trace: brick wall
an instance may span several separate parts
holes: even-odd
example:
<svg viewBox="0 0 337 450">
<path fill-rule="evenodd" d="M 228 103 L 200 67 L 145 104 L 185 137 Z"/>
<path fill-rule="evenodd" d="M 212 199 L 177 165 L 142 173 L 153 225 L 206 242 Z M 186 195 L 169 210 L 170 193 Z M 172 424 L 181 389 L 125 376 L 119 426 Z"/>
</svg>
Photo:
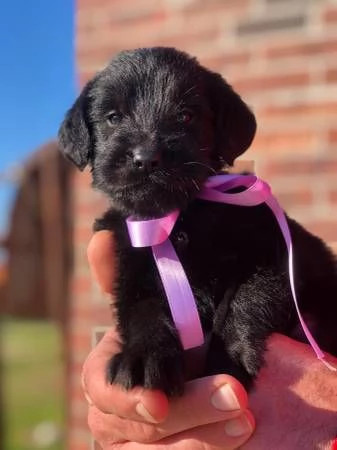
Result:
<svg viewBox="0 0 337 450">
<path fill-rule="evenodd" d="M 109 310 L 108 303 L 101 294 L 96 284 L 91 281 L 86 255 L 86 249 L 92 233 L 92 226 L 94 218 L 99 216 L 105 207 L 105 201 L 100 195 L 89 188 L 90 181 L 89 172 L 75 174 L 72 181 L 73 201 L 73 207 L 75 220 L 73 229 L 74 271 L 71 278 L 70 288 L 71 292 L 71 301 L 69 307 L 70 322 L 68 329 L 68 390 L 67 397 L 69 401 L 68 406 L 68 424 L 67 449 L 72 450 L 89 450 L 91 441 L 87 425 L 87 404 L 84 399 L 80 383 L 82 366 L 85 359 L 93 345 L 96 333 L 100 331 L 102 326 L 109 325 L 111 314 Z"/>
<path fill-rule="evenodd" d="M 258 174 L 269 181 L 281 202 L 290 215 L 327 240 L 337 240 L 337 2 L 332 0 L 95 0 L 78 0 L 76 44 L 79 83 L 80 87 L 119 50 L 141 46 L 165 45 L 176 46 L 198 56 L 202 63 L 222 73 L 225 77 L 252 107 L 256 114 L 259 128 L 254 144 L 243 158 L 255 160 Z M 74 203 L 75 217 L 74 230 L 75 270 L 73 280 L 72 322 L 70 340 L 72 351 L 69 392 L 71 396 L 69 446 L 73 450 L 88 449 L 89 436 L 86 427 L 86 406 L 79 388 L 79 376 L 82 363 L 91 346 L 91 330 L 93 326 L 108 324 L 108 307 L 100 298 L 97 289 L 91 285 L 85 256 L 85 250 L 91 233 L 90 229 L 93 218 L 103 204 L 89 188 L 89 175 L 85 173 L 74 176 Z"/>
</svg>

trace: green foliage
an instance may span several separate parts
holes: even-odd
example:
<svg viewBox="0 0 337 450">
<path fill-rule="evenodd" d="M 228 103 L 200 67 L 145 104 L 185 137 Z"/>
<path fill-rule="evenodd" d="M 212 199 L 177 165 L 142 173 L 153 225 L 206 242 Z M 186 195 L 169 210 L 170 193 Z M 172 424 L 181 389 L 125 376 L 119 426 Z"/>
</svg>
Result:
<svg viewBox="0 0 337 450">
<path fill-rule="evenodd" d="M 4 450 L 36 450 L 40 448 L 48 450 L 63 450 L 62 435 L 64 431 L 64 376 L 62 354 L 62 336 L 55 323 L 43 321 L 31 321 L 3 320 L 1 324 L 2 358 L 2 382 L 3 394 L 5 443 Z M 58 436 L 53 443 L 42 443 L 44 436 L 51 436 L 55 429 Z M 36 433 L 40 435 L 41 442 L 35 440 Z M 43 422 L 47 430 L 43 430 Z"/>
</svg>

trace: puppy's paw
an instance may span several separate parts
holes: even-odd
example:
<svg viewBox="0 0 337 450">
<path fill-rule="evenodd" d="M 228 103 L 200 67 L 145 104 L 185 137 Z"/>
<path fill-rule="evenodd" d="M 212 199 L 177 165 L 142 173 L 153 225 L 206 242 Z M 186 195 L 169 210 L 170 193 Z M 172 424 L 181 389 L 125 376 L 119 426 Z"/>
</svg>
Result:
<svg viewBox="0 0 337 450">
<path fill-rule="evenodd" d="M 184 374 L 183 355 L 178 353 L 166 355 L 155 352 L 150 352 L 147 354 L 143 354 L 134 350 L 128 349 L 114 356 L 109 363 L 107 371 L 108 380 L 111 384 L 116 383 L 122 386 L 126 389 L 130 389 L 136 386 L 142 386 L 148 389 L 157 389 L 161 390 L 170 396 L 182 395 L 185 381 Z"/>
</svg>

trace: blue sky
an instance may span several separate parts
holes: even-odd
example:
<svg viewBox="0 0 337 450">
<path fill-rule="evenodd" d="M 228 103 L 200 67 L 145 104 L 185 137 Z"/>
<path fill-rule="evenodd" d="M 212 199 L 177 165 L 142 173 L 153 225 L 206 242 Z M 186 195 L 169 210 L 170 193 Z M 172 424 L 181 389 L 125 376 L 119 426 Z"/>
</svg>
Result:
<svg viewBox="0 0 337 450">
<path fill-rule="evenodd" d="M 54 136 L 65 111 L 70 105 L 76 93 L 74 61 L 74 7 L 73 0 L 9 0 L 1 2 L 0 27 L 0 121 L 1 125 L 0 154 L 0 173 L 12 166 L 23 161 L 33 150 Z M 0 234 L 6 229 L 8 213 L 14 193 L 13 187 L 0 182 Z"/>
</svg>

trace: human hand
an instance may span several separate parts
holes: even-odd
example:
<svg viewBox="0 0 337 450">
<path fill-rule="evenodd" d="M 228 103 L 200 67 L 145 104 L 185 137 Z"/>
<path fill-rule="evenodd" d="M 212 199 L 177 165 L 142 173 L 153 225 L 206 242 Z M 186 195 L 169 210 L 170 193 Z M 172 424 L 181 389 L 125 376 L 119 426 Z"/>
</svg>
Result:
<svg viewBox="0 0 337 450">
<path fill-rule="evenodd" d="M 121 450 L 149 448 L 156 449 L 165 448 L 170 444 L 172 449 L 198 449 L 198 445 L 203 449 L 216 449 L 237 448 L 238 440 L 229 445 L 228 437 L 223 433 L 225 422 L 229 413 L 217 411 L 211 408 L 210 397 L 216 388 L 229 380 L 238 398 L 241 409 L 237 414 L 246 407 L 246 396 L 240 385 L 236 385 L 234 380 L 222 375 L 197 380 L 187 383 L 185 396 L 169 402 L 161 392 L 138 389 L 128 392 L 122 391 L 116 386 L 107 386 L 104 380 L 106 362 L 113 352 L 118 352 L 118 338 L 115 330 L 111 330 L 89 357 L 84 368 L 84 377 L 87 391 L 94 400 L 89 412 L 89 423 L 93 434 L 104 449 L 114 449 L 118 440 L 126 441 Z M 248 440 L 250 433 L 244 436 L 246 442 L 241 448 L 245 450 L 261 450 L 330 449 L 332 440 L 337 436 L 337 376 L 314 357 L 309 347 L 280 335 L 273 335 L 269 340 L 268 350 L 265 355 L 266 365 L 261 371 L 250 396 L 250 406 L 256 418 L 258 426 L 252 438 Z M 113 284 L 113 241 L 110 233 L 100 232 L 93 239 L 89 247 L 89 259 L 95 276 L 104 292 L 112 292 Z M 337 368 L 337 360 L 331 357 L 332 362 Z M 253 420 L 248 411 L 248 420 Z M 150 417 L 146 415 L 146 410 L 150 412 Z M 209 442 L 214 437 L 217 442 Z"/>
<path fill-rule="evenodd" d="M 306 450 L 331 449 L 332 441 L 337 437 L 337 373 L 329 370 L 316 358 L 308 345 L 296 341 L 284 336 L 275 334 L 269 339 L 268 349 L 265 355 L 265 365 L 260 372 L 253 389 L 249 396 L 249 405 L 255 416 L 257 425 L 254 435 L 241 449 L 247 450 L 294 450 L 301 449 Z M 337 359 L 327 355 L 331 363 L 337 368 Z"/>
<path fill-rule="evenodd" d="M 140 387 L 126 392 L 116 385 L 107 385 L 105 377 L 106 367 L 110 358 L 120 350 L 117 331 L 113 327 L 103 338 L 87 359 L 83 369 L 83 386 L 89 402 L 89 426 L 94 437 L 104 450 L 135 450 L 148 449 L 159 450 L 169 447 L 173 450 L 231 450 L 240 447 L 250 436 L 254 427 L 254 420 L 250 412 L 246 410 L 247 404 L 247 394 L 241 385 L 232 377 L 224 375 L 203 378 L 186 383 L 184 396 L 169 401 L 162 392 L 146 390 Z M 103 292 L 109 293 L 113 292 L 114 274 L 114 243 L 111 233 L 103 231 L 94 236 L 88 248 L 89 261 L 93 272 Z"/>
</svg>

